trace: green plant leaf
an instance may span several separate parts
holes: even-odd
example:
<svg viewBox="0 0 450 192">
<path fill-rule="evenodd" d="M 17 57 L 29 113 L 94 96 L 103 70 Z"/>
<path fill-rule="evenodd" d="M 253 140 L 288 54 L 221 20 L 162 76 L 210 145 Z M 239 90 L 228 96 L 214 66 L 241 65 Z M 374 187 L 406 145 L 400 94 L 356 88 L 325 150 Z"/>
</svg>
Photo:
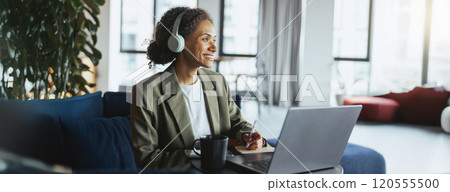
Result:
<svg viewBox="0 0 450 192">
<path fill-rule="evenodd" d="M 86 92 L 84 93 L 89 93 L 89 90 L 86 88 L 89 86 L 83 86 L 79 88 L 81 89 L 79 90 Z"/>
<path fill-rule="evenodd" d="M 93 56 L 98 57 L 96 58 L 101 59 L 102 57 L 102 56 L 101 52 L 97 49 L 96 49 L 94 45 L 88 42 L 85 43 L 89 46 L 93 53 Z"/>
<path fill-rule="evenodd" d="M 80 64 L 78 65 L 80 70 L 83 71 L 89 71 L 90 67 L 85 64 Z"/>
<path fill-rule="evenodd" d="M 8 52 L 8 54 L 10 58 L 14 58 L 14 54 L 15 50 L 11 47 L 9 41 L 6 41 L 6 45 Z"/>
<path fill-rule="evenodd" d="M 98 30 L 98 25 L 94 24 L 92 21 L 88 20 L 86 20 L 86 24 L 85 25 L 88 30 L 89 31 L 91 35 L 95 35 Z"/>
<path fill-rule="evenodd" d="M 81 10 L 79 10 L 82 5 L 82 2 L 79 0 L 70 0 L 70 1 L 72 5 L 72 6 L 76 8 L 77 12 L 79 11 Z"/>
<path fill-rule="evenodd" d="M 91 10 L 93 14 L 94 13 L 96 15 L 98 15 L 100 13 L 100 9 L 99 8 L 93 0 L 83 0 L 83 1 L 89 10 Z"/>
<path fill-rule="evenodd" d="M 79 85 L 83 85 L 83 86 L 88 84 L 88 82 L 80 75 L 74 75 L 73 78 L 74 82 Z"/>
<path fill-rule="evenodd" d="M 93 65 L 97 66 L 99 62 L 99 58 L 97 57 L 92 53 L 91 53 L 88 51 L 83 47 L 82 49 L 81 47 L 81 51 L 85 54 L 86 54 L 86 56 L 90 58 L 90 60 L 95 64 Z"/>
<path fill-rule="evenodd" d="M 95 22 L 95 25 L 100 26 L 99 20 L 96 14 L 95 14 L 91 11 L 88 9 L 86 9 L 89 14 L 90 14 L 91 18 L 93 18 Z"/>
<path fill-rule="evenodd" d="M 83 12 L 79 12 L 78 15 L 78 16 L 76 20 L 77 24 L 76 29 L 81 30 L 83 30 L 81 29 L 85 26 L 84 25 L 86 19 Z"/>
<path fill-rule="evenodd" d="M 65 9 L 67 13 L 70 17 L 74 17 L 77 13 L 77 7 L 74 3 L 74 1 L 67 1 L 65 5 L 64 4 L 65 8 Z"/>
<path fill-rule="evenodd" d="M 88 34 L 85 33 L 87 32 L 81 31 L 77 34 L 77 35 L 75 39 L 75 46 L 78 48 L 82 46 L 86 43 L 88 38 L 89 38 Z"/>
<path fill-rule="evenodd" d="M 99 5 L 104 5 L 105 1 L 106 0 L 93 0 Z"/>
<path fill-rule="evenodd" d="M 43 27 L 44 25 L 45 30 L 47 33 L 48 38 L 53 42 L 51 43 L 58 44 L 58 40 L 56 34 L 56 30 L 51 22 L 53 21 L 46 20 L 48 21 L 44 21 Z"/>
<path fill-rule="evenodd" d="M 10 75 L 14 78 L 13 88 L 9 89 L 4 88 L 8 78 L 0 78 L 0 98 L 17 99 L 27 99 L 30 91 L 35 93 L 35 100 L 40 94 L 54 94 L 60 97 L 65 93 L 80 94 L 80 91 L 87 91 L 86 86 L 93 86 L 83 79 L 81 75 L 82 71 L 89 71 L 89 67 L 79 58 L 80 50 L 97 65 L 101 56 L 101 52 L 93 46 L 97 43 L 97 33 L 99 25 L 98 15 L 100 11 L 99 6 L 104 4 L 105 0 L 58 0 L 54 1 L 38 0 L 29 0 L 17 1 L 0 1 L 0 63 L 4 69 L 12 68 L 14 72 Z M 25 81 L 32 85 L 25 90 Z M 44 91 L 48 87 L 48 92 Z"/>
</svg>

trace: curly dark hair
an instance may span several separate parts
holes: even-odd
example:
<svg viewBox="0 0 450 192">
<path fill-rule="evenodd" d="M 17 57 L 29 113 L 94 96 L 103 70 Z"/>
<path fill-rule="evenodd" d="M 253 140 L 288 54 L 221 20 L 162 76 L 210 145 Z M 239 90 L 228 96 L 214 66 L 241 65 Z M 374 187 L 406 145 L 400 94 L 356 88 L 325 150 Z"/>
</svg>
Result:
<svg viewBox="0 0 450 192">
<path fill-rule="evenodd" d="M 190 34 L 194 32 L 197 27 L 198 23 L 206 19 L 213 23 L 213 22 L 210 16 L 205 10 L 198 8 L 176 7 L 169 10 L 163 15 L 161 19 L 157 24 L 155 28 L 154 38 L 151 42 L 147 49 L 147 59 L 156 64 L 165 64 L 172 61 L 177 57 L 178 53 L 171 52 L 168 47 L 167 43 L 172 31 L 174 23 L 179 14 L 186 11 L 181 20 L 179 30 L 179 35 L 186 39 Z"/>
</svg>

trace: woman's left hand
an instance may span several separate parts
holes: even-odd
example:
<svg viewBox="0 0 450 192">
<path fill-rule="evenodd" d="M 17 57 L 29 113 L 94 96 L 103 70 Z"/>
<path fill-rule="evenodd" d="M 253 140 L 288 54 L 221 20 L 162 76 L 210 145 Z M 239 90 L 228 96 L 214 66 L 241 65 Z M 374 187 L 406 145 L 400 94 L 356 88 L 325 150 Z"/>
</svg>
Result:
<svg viewBox="0 0 450 192">
<path fill-rule="evenodd" d="M 254 150 L 261 149 L 263 146 L 263 141 L 262 137 L 258 132 L 254 132 L 252 135 L 252 137 L 250 140 L 250 134 L 248 133 L 243 134 L 243 139 L 248 150 Z"/>
</svg>

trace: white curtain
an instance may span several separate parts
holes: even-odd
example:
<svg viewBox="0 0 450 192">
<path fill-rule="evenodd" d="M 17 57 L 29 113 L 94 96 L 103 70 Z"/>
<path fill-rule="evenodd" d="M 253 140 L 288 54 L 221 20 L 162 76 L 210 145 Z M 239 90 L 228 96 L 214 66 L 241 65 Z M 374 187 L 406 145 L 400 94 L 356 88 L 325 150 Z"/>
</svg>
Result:
<svg viewBox="0 0 450 192">
<path fill-rule="evenodd" d="M 287 106 L 298 105 L 298 102 L 295 102 L 295 98 L 299 89 L 299 82 L 298 82 L 300 62 L 300 35 L 302 0 L 260 0 L 260 14 L 258 42 L 258 51 L 256 67 L 259 75 L 267 75 L 267 77 L 260 86 L 259 88 L 267 99 L 269 105 L 274 105 Z M 276 82 L 273 75 L 283 75 Z M 286 75 L 297 75 L 296 81 L 292 81 L 293 76 L 284 76 Z M 285 99 L 287 93 L 287 100 Z"/>
</svg>

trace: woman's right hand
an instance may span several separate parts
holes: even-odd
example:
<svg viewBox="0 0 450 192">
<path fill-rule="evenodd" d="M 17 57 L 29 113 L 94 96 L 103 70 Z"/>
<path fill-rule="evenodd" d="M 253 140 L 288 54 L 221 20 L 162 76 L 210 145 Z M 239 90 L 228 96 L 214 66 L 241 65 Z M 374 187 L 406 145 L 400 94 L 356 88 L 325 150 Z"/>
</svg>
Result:
<svg viewBox="0 0 450 192">
<path fill-rule="evenodd" d="M 254 132 L 252 135 L 252 137 L 250 140 L 250 134 L 248 133 L 243 134 L 243 139 L 246 145 L 248 150 L 254 150 L 261 149 L 263 146 L 263 141 L 262 137 L 258 132 Z"/>
</svg>

